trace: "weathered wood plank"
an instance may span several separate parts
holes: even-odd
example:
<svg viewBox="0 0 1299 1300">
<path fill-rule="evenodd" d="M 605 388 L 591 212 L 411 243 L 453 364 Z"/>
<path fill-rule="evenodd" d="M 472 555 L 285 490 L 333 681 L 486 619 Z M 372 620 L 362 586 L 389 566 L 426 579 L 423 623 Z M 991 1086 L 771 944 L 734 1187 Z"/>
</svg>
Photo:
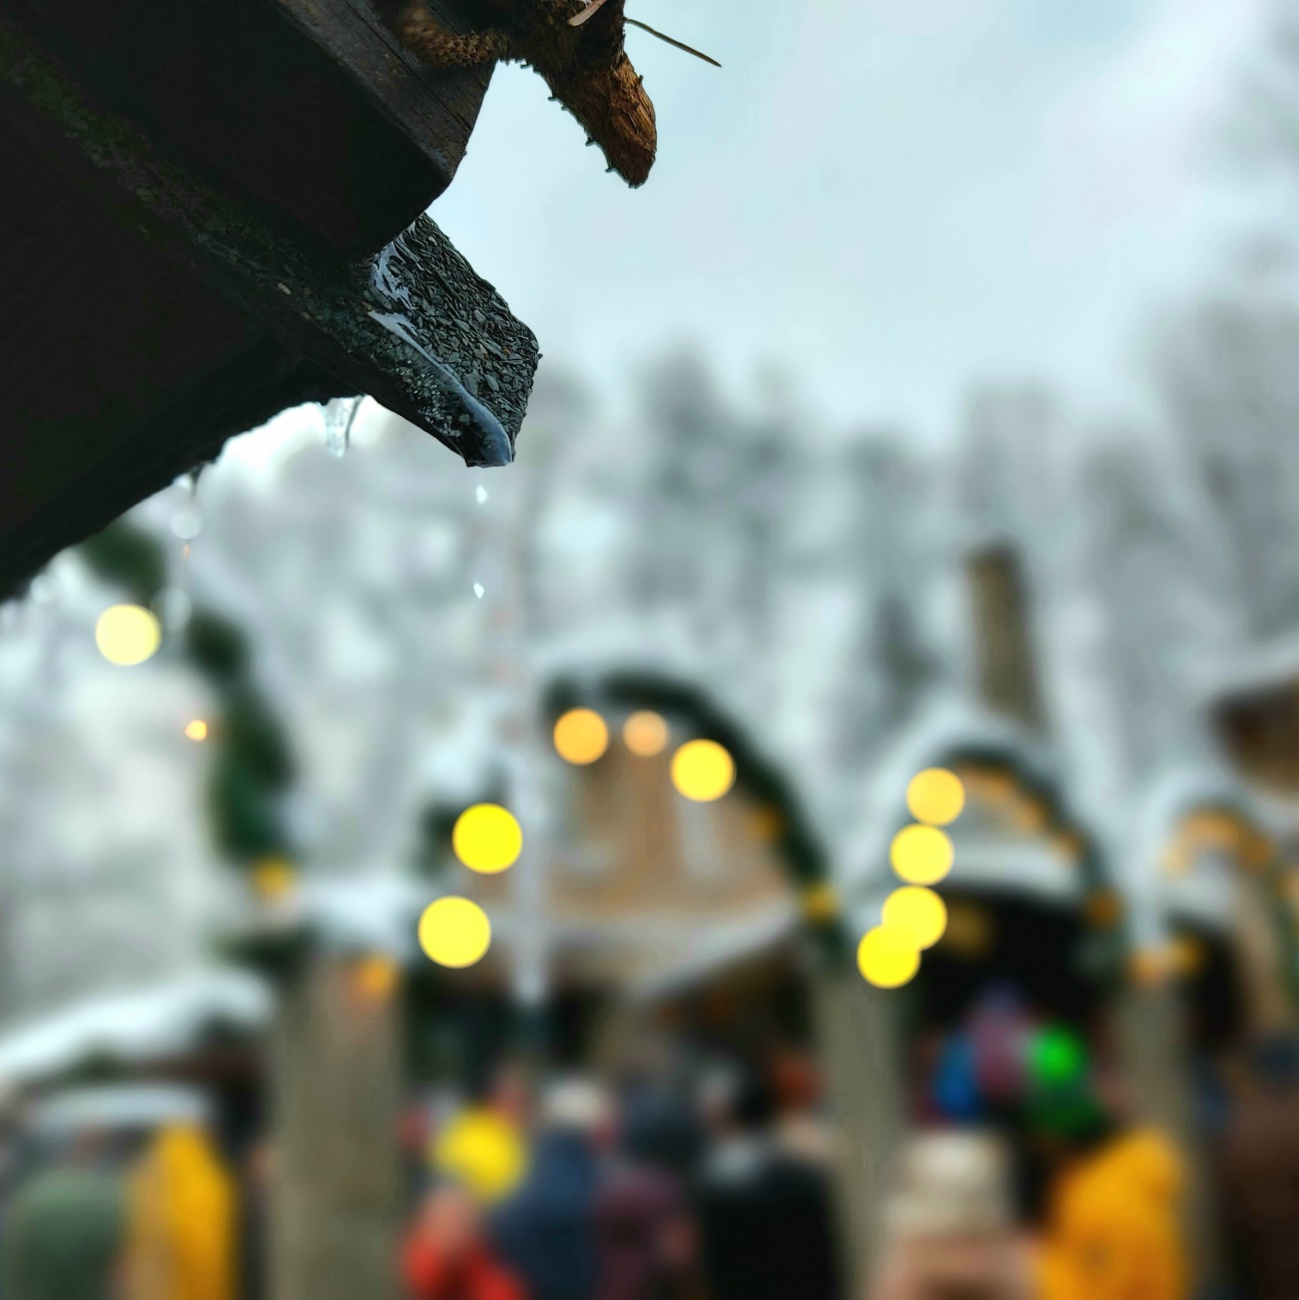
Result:
<svg viewBox="0 0 1299 1300">
<path fill-rule="evenodd" d="M 432 70 L 400 45 L 389 26 L 401 4 L 382 0 L 277 0 L 296 23 L 355 76 L 376 104 L 413 142 L 445 177 L 442 188 L 451 181 L 462 159 L 492 74 L 491 64 L 476 68 Z M 452 31 L 466 26 L 451 5 L 434 0 L 428 5 Z"/>
<path fill-rule="evenodd" d="M 236 193 L 207 155 L 192 159 L 170 134 L 157 139 L 112 97 L 90 89 L 43 39 L 15 20 L 16 0 L 0 0 L 0 171 L 8 183 L 0 230 L 0 377 L 12 399 L 0 408 L 0 589 L 7 589 L 63 546 L 76 542 L 183 470 L 214 455 L 225 439 L 295 402 L 363 391 L 422 427 L 473 464 L 507 462 L 525 407 L 537 356 L 535 339 L 424 217 L 395 242 L 402 203 L 389 205 L 386 245 L 374 257 L 341 256 L 337 244 Z"/>
<path fill-rule="evenodd" d="M 439 72 L 423 68 L 402 49 L 376 10 L 359 0 L 66 0 L 0 0 L 0 13 L 8 11 L 57 55 L 104 107 L 140 126 L 153 145 L 190 166 L 204 167 L 207 182 L 348 254 L 371 254 L 427 207 L 449 184 L 462 157 L 490 76 L 488 68 Z"/>
</svg>

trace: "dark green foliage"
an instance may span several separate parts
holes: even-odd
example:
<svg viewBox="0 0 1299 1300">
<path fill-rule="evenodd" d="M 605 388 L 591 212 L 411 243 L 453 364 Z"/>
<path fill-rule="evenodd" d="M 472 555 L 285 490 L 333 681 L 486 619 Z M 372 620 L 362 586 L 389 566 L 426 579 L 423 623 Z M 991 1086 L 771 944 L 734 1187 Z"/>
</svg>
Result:
<svg viewBox="0 0 1299 1300">
<path fill-rule="evenodd" d="M 248 669 L 249 655 L 247 641 L 242 632 L 231 622 L 206 610 L 196 609 L 192 615 L 185 632 L 185 652 L 187 657 L 201 673 L 215 682 L 233 683 L 243 676 Z"/>
<path fill-rule="evenodd" d="M 97 576 L 124 589 L 135 603 L 147 606 L 166 582 L 165 558 L 155 539 L 143 532 L 119 521 L 82 544 L 79 551 Z"/>
</svg>

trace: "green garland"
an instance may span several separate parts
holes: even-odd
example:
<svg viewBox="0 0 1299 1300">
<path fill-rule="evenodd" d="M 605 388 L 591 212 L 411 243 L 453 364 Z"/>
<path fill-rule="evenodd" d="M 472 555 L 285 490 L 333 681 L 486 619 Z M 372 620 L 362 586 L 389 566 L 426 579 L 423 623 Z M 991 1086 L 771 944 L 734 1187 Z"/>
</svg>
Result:
<svg viewBox="0 0 1299 1300">
<path fill-rule="evenodd" d="M 207 802 L 215 844 L 221 854 L 245 869 L 270 858 L 292 858 L 293 852 L 285 814 L 285 799 L 294 779 L 294 762 L 284 729 L 252 676 L 249 639 L 235 623 L 210 608 L 196 605 L 183 632 L 181 654 L 206 682 L 217 700 L 218 710 L 208 733 L 215 756 L 208 779 Z M 149 608 L 167 583 L 167 562 L 161 542 L 143 530 L 119 520 L 77 548 L 96 576 L 123 589 L 137 603 Z"/>
<path fill-rule="evenodd" d="M 855 943 L 846 926 L 834 894 L 826 848 L 813 830 L 796 790 L 782 770 L 758 749 L 748 732 L 718 708 L 704 691 L 666 676 L 645 672 L 614 673 L 589 684 L 569 679 L 556 681 L 547 693 L 544 707 L 552 720 L 578 705 L 651 710 L 682 721 L 699 736 L 714 740 L 728 750 L 736 765 L 736 786 L 758 804 L 778 814 L 774 847 L 804 905 L 804 926 L 820 959 L 833 966 L 850 964 Z"/>
</svg>

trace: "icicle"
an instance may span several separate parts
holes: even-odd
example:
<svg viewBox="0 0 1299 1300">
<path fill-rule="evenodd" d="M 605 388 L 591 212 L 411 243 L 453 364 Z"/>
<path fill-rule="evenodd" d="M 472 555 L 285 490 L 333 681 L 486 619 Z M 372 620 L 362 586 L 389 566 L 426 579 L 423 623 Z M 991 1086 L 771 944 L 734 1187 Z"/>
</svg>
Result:
<svg viewBox="0 0 1299 1300">
<path fill-rule="evenodd" d="M 360 404 L 363 398 L 357 397 L 332 399 L 322 407 L 322 416 L 325 427 L 325 443 L 327 451 L 333 456 L 340 457 L 345 455 L 350 445 L 351 430 Z"/>
</svg>

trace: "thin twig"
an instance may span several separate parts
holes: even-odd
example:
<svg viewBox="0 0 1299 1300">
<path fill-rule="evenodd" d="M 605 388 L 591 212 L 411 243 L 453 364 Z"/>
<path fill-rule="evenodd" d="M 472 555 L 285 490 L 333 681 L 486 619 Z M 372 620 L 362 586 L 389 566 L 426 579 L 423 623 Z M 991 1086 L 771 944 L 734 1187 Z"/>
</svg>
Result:
<svg viewBox="0 0 1299 1300">
<path fill-rule="evenodd" d="M 716 67 L 721 68 L 721 64 L 716 60 L 696 49 L 657 30 L 642 22 L 633 18 L 627 17 L 625 22 L 649 33 L 661 40 L 702 60 Z M 604 0 L 593 0 L 593 5 L 597 6 Z"/>
</svg>

